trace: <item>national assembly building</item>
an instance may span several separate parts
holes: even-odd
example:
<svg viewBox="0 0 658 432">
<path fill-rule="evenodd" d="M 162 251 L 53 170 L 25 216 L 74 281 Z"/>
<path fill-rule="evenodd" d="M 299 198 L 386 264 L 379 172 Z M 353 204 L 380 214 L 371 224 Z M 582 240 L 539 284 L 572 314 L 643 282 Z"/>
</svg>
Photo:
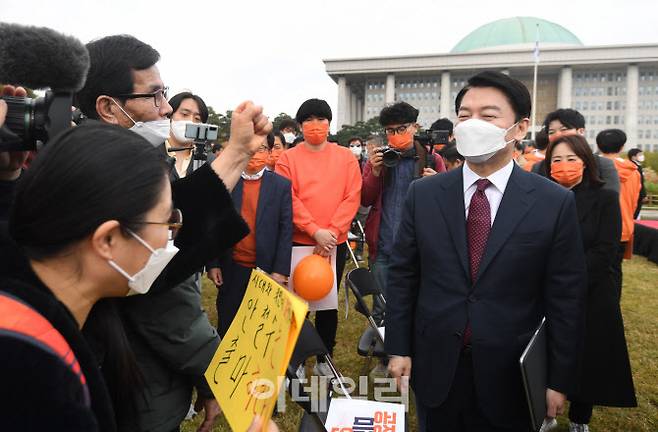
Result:
<svg viewBox="0 0 658 432">
<path fill-rule="evenodd" d="M 532 93 L 535 42 L 539 34 L 540 61 L 538 70 L 536 116 L 538 129 L 547 113 L 558 108 L 574 108 L 585 116 L 588 142 L 594 145 L 597 132 L 609 128 L 619 128 L 626 131 L 628 138 L 627 148 L 636 146 L 649 151 L 658 151 L 658 44 L 584 46 L 577 36 L 558 24 L 531 17 L 515 17 L 495 21 L 477 28 L 461 40 L 449 53 L 437 54 L 324 60 L 327 73 L 338 85 L 337 127 L 376 117 L 385 105 L 400 101 L 406 101 L 420 110 L 419 123 L 425 128 L 438 118 L 445 117 L 455 120 L 454 101 L 457 93 L 465 84 L 469 77 L 482 70 L 498 70 L 524 82 Z"/>
</svg>

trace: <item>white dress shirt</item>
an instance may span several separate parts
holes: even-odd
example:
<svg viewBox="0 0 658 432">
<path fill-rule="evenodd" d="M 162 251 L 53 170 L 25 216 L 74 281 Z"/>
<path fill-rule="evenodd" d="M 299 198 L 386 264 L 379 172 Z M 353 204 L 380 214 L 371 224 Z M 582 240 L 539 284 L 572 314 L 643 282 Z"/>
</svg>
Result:
<svg viewBox="0 0 658 432">
<path fill-rule="evenodd" d="M 486 177 L 492 184 L 485 190 L 485 194 L 489 203 L 491 211 L 491 224 L 493 225 L 495 218 L 508 182 L 515 164 L 511 161 L 502 168 Z M 467 219 L 471 200 L 477 188 L 476 183 L 481 177 L 470 169 L 467 162 L 463 164 L 463 185 L 465 209 L 465 218 Z"/>
</svg>

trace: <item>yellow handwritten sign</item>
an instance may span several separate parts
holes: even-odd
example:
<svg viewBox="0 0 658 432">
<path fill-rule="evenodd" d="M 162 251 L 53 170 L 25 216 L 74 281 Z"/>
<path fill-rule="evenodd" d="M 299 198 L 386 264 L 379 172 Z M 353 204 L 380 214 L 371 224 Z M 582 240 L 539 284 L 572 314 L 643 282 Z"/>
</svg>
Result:
<svg viewBox="0 0 658 432">
<path fill-rule="evenodd" d="M 205 374 L 206 378 L 230 425 L 232 430 L 242 432 L 247 430 L 255 415 L 259 414 L 264 420 L 263 424 L 267 425 L 276 403 L 281 382 L 279 377 L 284 376 L 308 309 L 307 303 L 276 282 L 265 272 L 255 268 L 252 273 L 241 305 L 225 336 L 221 342 Z"/>
</svg>

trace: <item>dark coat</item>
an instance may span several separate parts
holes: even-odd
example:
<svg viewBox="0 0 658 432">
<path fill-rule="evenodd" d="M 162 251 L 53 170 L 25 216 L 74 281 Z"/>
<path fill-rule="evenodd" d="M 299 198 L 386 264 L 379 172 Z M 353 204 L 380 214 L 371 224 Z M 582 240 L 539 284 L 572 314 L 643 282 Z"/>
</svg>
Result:
<svg viewBox="0 0 658 432">
<path fill-rule="evenodd" d="M 262 178 L 257 206 L 255 230 L 256 240 L 256 266 L 268 273 L 278 273 L 286 276 L 290 274 L 293 229 L 292 222 L 292 203 L 291 180 L 266 169 Z M 244 180 L 240 179 L 233 190 L 232 194 L 233 204 L 237 213 L 241 212 L 242 205 Z M 232 259 L 232 255 L 229 251 L 220 258 L 207 264 L 207 268 L 219 267 L 223 270 L 228 260 Z"/>
<path fill-rule="evenodd" d="M 0 337 L 0 384 L 0 415 L 3 430 L 41 431 L 46 430 L 89 431 L 116 431 L 117 427 L 110 397 L 93 352 L 86 342 L 74 318 L 69 311 L 34 274 L 18 249 L 9 242 L 6 233 L 6 224 L 3 223 L 2 248 L 0 255 L 3 259 L 11 257 L 11 265 L 4 268 L 0 277 L 0 289 L 19 299 L 41 314 L 65 339 L 79 363 L 86 380 L 91 403 L 91 409 L 80 403 L 80 380 L 58 358 L 41 348 L 14 338 Z"/>
<path fill-rule="evenodd" d="M 418 402 L 430 407 L 438 407 L 445 400 L 451 387 L 462 348 L 463 332 L 470 321 L 474 380 L 478 403 L 489 422 L 495 425 L 520 428 L 528 426 L 528 411 L 519 369 L 519 357 L 544 315 L 547 320 L 548 360 L 547 383 L 550 388 L 566 394 L 572 391 L 577 377 L 577 363 L 582 337 L 586 283 L 585 255 L 582 249 L 573 194 L 545 178 L 526 172 L 514 165 L 491 230 L 475 284 L 470 280 L 463 186 L 462 168 L 415 181 L 410 186 L 388 273 L 389 281 L 386 308 L 386 352 L 391 355 L 411 356 L 412 360 L 411 382 Z"/>
<path fill-rule="evenodd" d="M 592 189 L 587 181 L 574 188 L 583 244 L 587 259 L 588 281 L 588 291 L 586 301 L 586 317 L 584 346 L 578 392 L 569 395 L 570 400 L 600 405 L 624 407 L 633 407 L 637 405 L 624 331 L 620 302 L 612 271 L 621 233 L 621 218 L 618 195 L 612 191 L 596 187 Z"/>
</svg>

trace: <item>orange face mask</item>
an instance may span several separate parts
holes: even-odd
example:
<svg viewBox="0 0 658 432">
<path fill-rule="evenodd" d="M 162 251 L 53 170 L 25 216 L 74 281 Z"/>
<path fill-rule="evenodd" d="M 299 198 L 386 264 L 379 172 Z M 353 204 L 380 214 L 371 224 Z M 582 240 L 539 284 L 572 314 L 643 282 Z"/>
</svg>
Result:
<svg viewBox="0 0 658 432">
<path fill-rule="evenodd" d="M 267 166 L 273 169 L 280 156 L 283 152 L 285 150 L 281 149 L 272 149 L 272 150 L 269 155 L 267 162 Z"/>
<path fill-rule="evenodd" d="M 261 171 L 266 165 L 268 161 L 269 156 L 269 152 L 256 152 L 249 161 L 246 168 L 247 172 L 252 173 L 256 173 Z"/>
<path fill-rule="evenodd" d="M 584 169 L 584 165 L 582 161 L 564 161 L 560 162 L 555 162 L 551 163 L 551 177 L 563 186 L 567 188 L 571 188 L 577 184 L 582 180 Z"/>
<path fill-rule="evenodd" d="M 325 142 L 327 138 L 329 129 L 328 123 L 318 121 L 310 120 L 312 121 L 307 121 L 302 124 L 302 130 L 305 142 L 311 145 L 319 145 Z"/>
<path fill-rule="evenodd" d="M 387 135 L 387 139 L 390 147 L 397 150 L 406 150 L 413 141 L 413 134 L 408 131 L 400 134 Z"/>
</svg>

